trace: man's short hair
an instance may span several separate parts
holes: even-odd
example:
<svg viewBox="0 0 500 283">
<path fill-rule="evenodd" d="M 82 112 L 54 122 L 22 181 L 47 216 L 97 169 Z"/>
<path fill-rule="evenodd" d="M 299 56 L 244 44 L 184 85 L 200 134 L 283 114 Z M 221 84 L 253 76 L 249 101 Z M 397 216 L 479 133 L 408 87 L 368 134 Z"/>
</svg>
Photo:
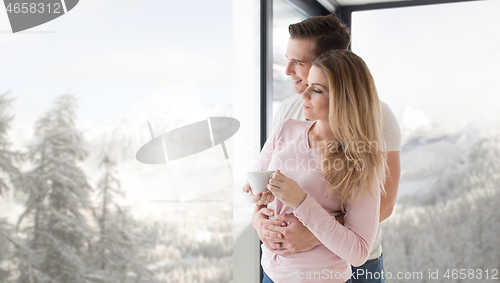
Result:
<svg viewBox="0 0 500 283">
<path fill-rule="evenodd" d="M 331 14 L 326 16 L 317 16 L 306 19 L 301 22 L 289 25 L 289 29 L 290 37 L 294 39 L 311 39 L 315 42 L 315 47 L 311 54 L 316 57 L 330 50 L 343 49 L 348 49 L 351 40 L 349 28 L 334 15 Z"/>
</svg>

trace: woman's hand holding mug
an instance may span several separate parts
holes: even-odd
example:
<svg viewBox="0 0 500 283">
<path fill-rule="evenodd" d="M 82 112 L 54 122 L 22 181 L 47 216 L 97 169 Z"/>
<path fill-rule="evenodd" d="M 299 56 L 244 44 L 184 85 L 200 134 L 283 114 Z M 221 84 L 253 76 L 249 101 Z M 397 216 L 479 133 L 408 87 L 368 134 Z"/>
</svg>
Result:
<svg viewBox="0 0 500 283">
<path fill-rule="evenodd" d="M 258 192 L 258 193 L 254 195 L 251 188 L 249 183 L 246 183 L 244 187 L 243 188 L 244 191 L 248 193 L 252 202 L 257 204 L 258 205 L 266 205 L 274 200 L 274 196 L 270 191 L 262 192 Z"/>
<path fill-rule="evenodd" d="M 271 178 L 267 186 L 268 190 L 272 192 L 272 194 L 280 200 L 286 205 L 295 209 L 303 202 L 306 197 L 306 194 L 294 180 L 285 176 L 277 169 L 276 172 Z"/>
<path fill-rule="evenodd" d="M 275 171 L 257 171 L 255 172 L 251 172 L 247 173 L 248 183 L 244 184 L 243 190 L 249 194 L 250 200 L 258 205 L 266 205 L 274 200 L 274 196 L 271 192 L 267 190 L 267 186 L 269 183 L 271 174 Z"/>
</svg>

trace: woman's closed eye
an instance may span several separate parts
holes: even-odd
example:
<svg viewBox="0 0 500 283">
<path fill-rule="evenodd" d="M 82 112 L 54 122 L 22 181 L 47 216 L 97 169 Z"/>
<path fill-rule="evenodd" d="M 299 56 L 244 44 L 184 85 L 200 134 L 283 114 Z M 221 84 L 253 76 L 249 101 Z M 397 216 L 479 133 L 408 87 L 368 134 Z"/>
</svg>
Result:
<svg viewBox="0 0 500 283">
<path fill-rule="evenodd" d="M 314 88 L 316 89 L 312 90 L 316 93 L 320 93 L 318 94 L 323 93 L 323 91 L 319 89 Z"/>
</svg>

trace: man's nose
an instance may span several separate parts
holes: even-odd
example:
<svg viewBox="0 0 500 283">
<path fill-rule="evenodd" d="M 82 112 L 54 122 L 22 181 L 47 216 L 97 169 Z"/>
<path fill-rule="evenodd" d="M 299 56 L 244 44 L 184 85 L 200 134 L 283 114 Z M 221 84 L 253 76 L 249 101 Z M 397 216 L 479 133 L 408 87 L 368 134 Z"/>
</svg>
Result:
<svg viewBox="0 0 500 283">
<path fill-rule="evenodd" d="M 285 70 L 285 74 L 289 76 L 294 75 L 295 73 L 294 66 L 294 62 L 288 62 L 287 66 Z"/>
</svg>

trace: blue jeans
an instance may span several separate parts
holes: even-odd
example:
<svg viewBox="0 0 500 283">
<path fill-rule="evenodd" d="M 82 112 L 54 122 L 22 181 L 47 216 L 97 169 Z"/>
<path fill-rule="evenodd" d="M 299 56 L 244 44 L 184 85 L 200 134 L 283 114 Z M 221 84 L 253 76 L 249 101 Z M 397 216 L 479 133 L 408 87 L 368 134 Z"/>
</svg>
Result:
<svg viewBox="0 0 500 283">
<path fill-rule="evenodd" d="M 264 271 L 263 273 L 263 279 L 262 283 L 274 283 L 267 275 Z M 346 283 L 351 283 L 351 279 L 350 279 L 345 282 Z"/>
<path fill-rule="evenodd" d="M 267 275 L 264 271 L 263 273 L 263 279 L 262 283 L 274 283 Z"/>
<path fill-rule="evenodd" d="M 385 283 L 385 277 L 383 263 L 383 256 L 381 255 L 380 257 L 375 259 L 369 260 L 366 263 L 359 267 L 352 267 L 352 283 Z"/>
</svg>

